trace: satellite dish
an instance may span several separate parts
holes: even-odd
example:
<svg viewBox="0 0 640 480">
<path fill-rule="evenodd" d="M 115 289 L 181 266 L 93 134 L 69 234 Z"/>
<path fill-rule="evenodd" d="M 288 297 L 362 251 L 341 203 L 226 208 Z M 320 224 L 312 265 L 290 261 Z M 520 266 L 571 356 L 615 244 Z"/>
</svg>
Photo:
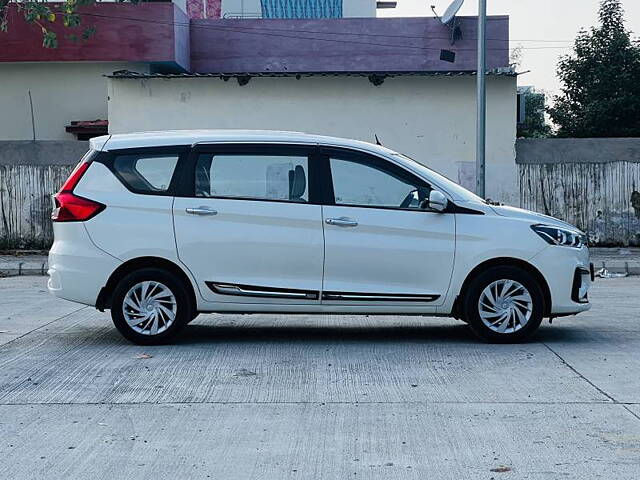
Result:
<svg viewBox="0 0 640 480">
<path fill-rule="evenodd" d="M 435 16 L 440 20 L 442 24 L 449 28 L 451 35 L 451 45 L 454 45 L 456 41 L 462 38 L 462 31 L 459 20 L 456 17 L 456 15 L 464 3 L 464 0 L 453 0 L 453 1 L 446 10 L 442 17 L 438 17 L 434 4 L 431 8 Z M 441 60 L 453 62 L 455 60 L 449 59 L 448 53 L 442 50 L 441 55 Z M 443 59 L 442 53 L 446 53 Z"/>
<path fill-rule="evenodd" d="M 449 6 L 444 13 L 440 19 L 443 24 L 447 25 L 454 20 L 456 15 L 462 6 L 465 0 L 454 0 Z"/>
</svg>

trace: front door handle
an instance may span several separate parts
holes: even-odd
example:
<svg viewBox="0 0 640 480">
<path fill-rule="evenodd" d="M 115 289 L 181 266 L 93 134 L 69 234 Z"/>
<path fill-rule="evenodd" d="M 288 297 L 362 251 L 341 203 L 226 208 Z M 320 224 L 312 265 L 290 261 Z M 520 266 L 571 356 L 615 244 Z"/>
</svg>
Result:
<svg viewBox="0 0 640 480">
<path fill-rule="evenodd" d="M 358 222 L 354 220 L 347 217 L 341 217 L 339 218 L 327 218 L 325 221 L 327 224 L 332 225 L 344 227 L 354 227 L 358 226 Z"/>
<path fill-rule="evenodd" d="M 186 208 L 186 213 L 196 215 L 202 216 L 206 216 L 217 215 L 218 212 L 216 210 L 209 207 L 203 206 L 199 206 L 201 207 Z"/>
</svg>

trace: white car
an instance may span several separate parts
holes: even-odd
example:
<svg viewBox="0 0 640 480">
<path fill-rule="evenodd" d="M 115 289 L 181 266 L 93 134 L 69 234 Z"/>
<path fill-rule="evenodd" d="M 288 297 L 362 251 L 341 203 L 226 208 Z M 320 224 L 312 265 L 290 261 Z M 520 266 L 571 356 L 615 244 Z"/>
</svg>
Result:
<svg viewBox="0 0 640 480">
<path fill-rule="evenodd" d="M 594 276 L 584 234 L 564 221 L 520 209 L 493 205 L 419 163 L 386 148 L 359 141 L 289 132 L 223 130 L 158 132 L 105 136 L 93 139 L 89 151 L 54 198 L 53 222 L 55 239 L 49 255 L 49 291 L 62 298 L 110 311 L 116 327 L 128 340 L 142 345 L 166 342 L 201 312 L 242 313 L 404 314 L 454 317 L 468 323 L 480 338 L 495 342 L 517 342 L 532 336 L 543 319 L 569 315 L 590 309 L 587 293 Z"/>
</svg>

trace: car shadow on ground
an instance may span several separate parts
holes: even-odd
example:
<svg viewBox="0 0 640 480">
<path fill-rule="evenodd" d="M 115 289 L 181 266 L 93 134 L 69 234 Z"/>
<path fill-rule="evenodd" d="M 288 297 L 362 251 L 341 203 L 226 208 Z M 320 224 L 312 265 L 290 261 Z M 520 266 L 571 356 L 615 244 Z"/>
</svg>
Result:
<svg viewBox="0 0 640 480">
<path fill-rule="evenodd" d="M 186 327 L 176 339 L 175 343 L 185 344 L 229 342 L 378 342 L 417 341 L 451 341 L 468 343 L 477 341 L 470 329 L 465 324 L 453 325 L 406 326 L 325 326 L 303 325 L 268 326 L 250 326 L 210 325 L 193 324 Z"/>
<path fill-rule="evenodd" d="M 470 344 L 485 343 L 476 337 L 466 324 L 453 324 L 414 326 L 324 326 L 304 325 L 276 326 L 238 326 L 202 324 L 193 324 L 186 327 L 175 340 L 176 344 L 190 344 L 260 342 L 312 342 L 316 343 L 355 342 L 371 342 L 378 343 L 401 342 Z M 582 330 L 573 329 L 569 327 L 542 327 L 530 341 L 531 343 L 542 342 L 589 342 L 589 336 Z"/>
<path fill-rule="evenodd" d="M 182 345 L 199 345 L 233 343 L 279 342 L 317 343 L 358 342 L 388 343 L 393 342 L 408 342 L 428 344 L 487 344 L 473 334 L 469 326 L 459 321 L 443 319 L 441 323 L 417 324 L 412 320 L 410 325 L 385 325 L 383 319 L 373 324 L 356 323 L 352 324 L 327 324 L 326 319 L 318 320 L 317 324 L 306 319 L 303 324 L 292 315 L 290 323 L 275 325 L 267 320 L 265 325 L 243 323 L 243 317 L 225 316 L 225 320 L 201 318 L 185 327 L 169 344 Z M 602 332 L 585 325 L 580 326 L 556 324 L 550 326 L 546 319 L 536 334 L 527 343 L 563 343 L 582 344 L 593 343 L 596 332 Z M 108 321 L 99 334 L 88 325 L 81 326 L 82 335 L 88 335 L 88 329 L 93 330 L 93 343 L 128 343 Z"/>
</svg>

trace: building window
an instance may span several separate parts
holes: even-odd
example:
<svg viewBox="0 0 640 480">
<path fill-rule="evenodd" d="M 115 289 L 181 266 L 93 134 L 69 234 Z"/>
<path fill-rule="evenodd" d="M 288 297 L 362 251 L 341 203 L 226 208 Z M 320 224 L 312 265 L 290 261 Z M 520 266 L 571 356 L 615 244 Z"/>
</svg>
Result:
<svg viewBox="0 0 640 480">
<path fill-rule="evenodd" d="M 342 0 L 261 0 L 262 10 L 262 16 L 265 18 L 287 18 L 291 19 L 300 18 L 342 18 Z"/>
</svg>

